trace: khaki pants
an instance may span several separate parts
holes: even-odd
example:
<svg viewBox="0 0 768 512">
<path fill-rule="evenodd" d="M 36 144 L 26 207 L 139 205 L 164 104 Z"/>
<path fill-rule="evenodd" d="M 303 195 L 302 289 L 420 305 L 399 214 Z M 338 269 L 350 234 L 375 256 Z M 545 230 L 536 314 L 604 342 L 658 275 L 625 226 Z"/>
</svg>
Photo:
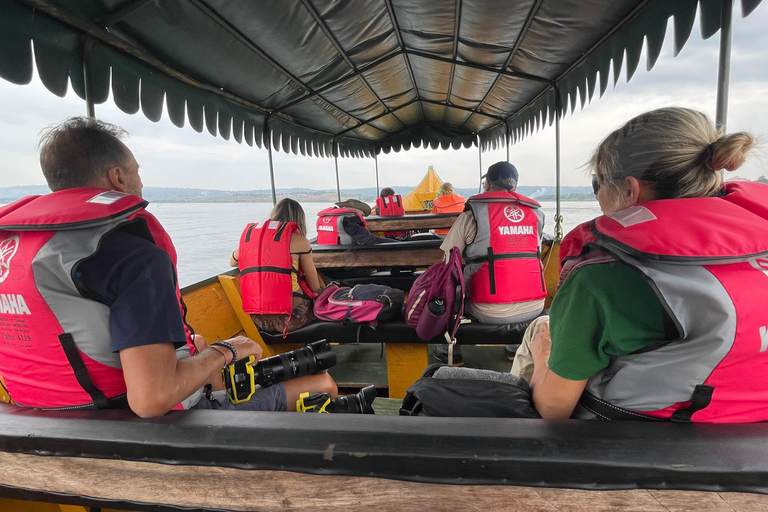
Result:
<svg viewBox="0 0 768 512">
<path fill-rule="evenodd" d="M 530 383 L 533 374 L 534 364 L 530 350 L 530 344 L 538 332 L 542 323 L 549 321 L 549 316 L 542 316 L 535 319 L 528 327 L 525 332 L 520 345 L 516 352 L 510 373 L 524 379 Z"/>
</svg>

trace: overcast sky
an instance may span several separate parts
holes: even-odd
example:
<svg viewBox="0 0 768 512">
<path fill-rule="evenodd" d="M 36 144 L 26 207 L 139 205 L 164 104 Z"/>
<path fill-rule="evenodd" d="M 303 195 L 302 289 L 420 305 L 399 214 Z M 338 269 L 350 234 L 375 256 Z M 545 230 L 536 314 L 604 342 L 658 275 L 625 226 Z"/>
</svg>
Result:
<svg viewBox="0 0 768 512">
<path fill-rule="evenodd" d="M 672 27 L 669 23 L 663 52 L 654 69 L 646 73 L 644 57 L 631 83 L 625 83 L 625 73 L 615 89 L 610 86 L 603 97 L 565 117 L 561 123 L 561 151 L 562 181 L 564 185 L 588 185 L 582 164 L 603 137 L 636 114 L 655 108 L 674 105 L 700 109 L 714 119 L 719 35 L 702 42 L 697 24 L 688 43 L 677 58 L 672 57 Z M 96 107 L 97 117 L 122 126 L 132 134 L 126 141 L 138 159 L 144 186 L 249 190 L 270 188 L 267 150 L 194 132 L 188 125 L 181 130 L 173 126 L 165 115 L 159 123 L 149 122 L 141 113 L 130 116 L 119 111 L 111 101 Z M 0 186 L 46 184 L 39 169 L 36 146 L 40 130 L 69 116 L 85 114 L 85 103 L 72 93 L 61 99 L 48 92 L 35 76 L 31 85 L 19 87 L 0 79 Z M 728 132 L 747 130 L 760 137 L 768 133 L 768 2 L 762 3 L 748 19 L 742 19 L 736 2 L 731 73 Z M 450 181 L 457 187 L 473 187 L 478 185 L 478 149 L 457 150 L 414 149 L 379 156 L 380 186 L 414 186 L 421 180 L 429 165 L 433 165 L 443 180 Z M 554 127 L 550 127 L 511 147 L 511 161 L 519 168 L 521 185 L 555 185 Z M 335 189 L 334 160 L 325 158 L 313 158 L 275 153 L 274 160 L 277 188 L 298 186 L 319 189 Z M 343 189 L 375 186 L 374 161 L 370 159 L 339 158 L 339 170 Z M 752 179 L 768 173 L 766 160 L 762 151 L 753 155 L 741 170 L 727 176 L 738 175 Z M 507 158 L 504 148 L 481 155 L 483 167 Z"/>
</svg>

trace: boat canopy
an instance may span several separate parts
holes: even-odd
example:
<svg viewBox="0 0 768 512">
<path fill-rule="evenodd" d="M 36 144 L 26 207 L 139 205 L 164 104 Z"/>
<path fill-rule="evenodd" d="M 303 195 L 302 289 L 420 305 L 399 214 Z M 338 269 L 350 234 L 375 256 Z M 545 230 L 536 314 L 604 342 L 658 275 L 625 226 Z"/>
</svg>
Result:
<svg viewBox="0 0 768 512">
<path fill-rule="evenodd" d="M 721 28 L 724 7 L 731 10 L 732 0 L 428 0 L 258 0 L 0 0 L 0 77 L 17 84 L 29 84 L 33 75 L 33 58 L 44 86 L 56 95 L 64 96 L 70 82 L 74 91 L 91 105 L 106 102 L 111 89 L 116 106 L 128 114 L 141 113 L 157 122 L 165 109 L 170 120 L 181 128 L 187 121 L 195 130 L 261 147 L 269 141 L 275 149 L 312 156 L 368 156 L 422 146 L 452 148 L 480 145 L 483 150 L 518 141 L 593 97 L 619 78 L 623 67 L 629 80 L 638 67 L 645 43 L 648 70 L 659 56 L 670 18 L 674 25 L 675 55 L 689 38 L 699 10 L 702 37 L 709 38 Z M 762 0 L 740 0 L 743 16 L 752 12 Z"/>
</svg>

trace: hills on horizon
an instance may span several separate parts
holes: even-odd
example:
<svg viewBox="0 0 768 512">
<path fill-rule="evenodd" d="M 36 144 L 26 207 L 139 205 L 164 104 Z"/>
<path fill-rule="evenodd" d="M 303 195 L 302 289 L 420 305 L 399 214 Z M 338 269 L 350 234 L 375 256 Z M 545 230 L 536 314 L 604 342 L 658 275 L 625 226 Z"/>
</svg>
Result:
<svg viewBox="0 0 768 512">
<path fill-rule="evenodd" d="M 176 203 L 247 202 L 272 202 L 271 189 L 240 191 L 170 187 L 143 187 L 143 197 L 151 202 Z M 282 188 L 275 191 L 278 198 L 290 197 L 299 201 L 312 202 L 336 202 L 338 192 L 334 189 L 317 190 L 306 188 Z M 8 203 L 29 195 L 41 195 L 51 192 L 47 186 L 34 185 L 32 186 L 22 186 L 0 187 L 0 203 Z M 555 186 L 522 186 L 517 189 L 520 194 L 539 200 L 555 200 Z M 378 194 L 374 186 L 364 188 L 341 189 L 342 200 L 352 198 L 368 202 L 374 202 Z M 578 200 L 594 200 L 591 187 L 561 187 L 561 200 L 567 201 Z M 477 188 L 455 188 L 456 193 L 468 197 L 478 193 Z M 411 191 L 413 187 L 391 187 L 404 196 Z"/>
<path fill-rule="evenodd" d="M 170 187 L 143 187 L 143 197 L 151 202 L 170 203 L 262 202 L 272 202 L 271 189 L 240 191 Z M 337 191 L 333 189 L 318 190 L 306 188 L 283 188 L 275 190 L 278 198 L 290 197 L 300 202 L 337 202 Z M 51 192 L 47 186 L 33 185 L 31 186 L 22 186 L 0 187 L 0 204 L 9 203 L 28 195 L 41 195 Z M 556 190 L 555 186 L 521 186 L 516 190 L 521 194 L 539 201 L 555 201 Z M 561 201 L 591 201 L 595 198 L 590 186 L 562 186 L 561 191 Z M 375 186 L 364 188 L 341 189 L 342 200 L 352 198 L 373 203 L 378 195 Z M 455 188 L 456 193 L 468 197 L 478 193 L 477 188 Z M 413 186 L 395 186 L 394 190 L 404 196 L 412 190 Z M 756 182 L 768 183 L 767 176 L 761 176 Z"/>
</svg>

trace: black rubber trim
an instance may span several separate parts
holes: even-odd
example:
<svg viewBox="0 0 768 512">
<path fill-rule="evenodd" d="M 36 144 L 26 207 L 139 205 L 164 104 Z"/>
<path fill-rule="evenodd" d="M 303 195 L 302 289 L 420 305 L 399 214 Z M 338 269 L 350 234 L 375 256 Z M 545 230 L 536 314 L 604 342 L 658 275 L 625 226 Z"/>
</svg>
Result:
<svg viewBox="0 0 768 512">
<path fill-rule="evenodd" d="M 241 270 L 241 276 L 251 273 L 264 272 L 272 272 L 282 274 L 291 274 L 294 270 L 273 266 L 260 266 L 256 267 L 249 267 L 245 269 Z"/>
<path fill-rule="evenodd" d="M 685 424 L 641 422 L 557 421 L 523 419 L 400 417 L 346 414 L 324 415 L 201 410 L 173 411 L 158 419 L 140 419 L 128 410 L 82 411 L 38 411 L 0 404 L 0 451 L 40 455 L 89 457 L 173 464 L 186 464 L 256 470 L 275 470 L 322 475 L 368 476 L 418 482 L 575 488 L 584 489 L 669 489 L 768 493 L 768 424 Z"/>
<path fill-rule="evenodd" d="M 497 261 L 502 260 L 527 259 L 534 259 L 539 258 L 538 250 L 535 252 L 531 251 L 531 252 L 503 253 L 493 253 L 493 259 Z M 490 260 L 490 255 L 482 256 L 481 257 L 465 259 L 466 263 L 484 263 Z"/>
</svg>

